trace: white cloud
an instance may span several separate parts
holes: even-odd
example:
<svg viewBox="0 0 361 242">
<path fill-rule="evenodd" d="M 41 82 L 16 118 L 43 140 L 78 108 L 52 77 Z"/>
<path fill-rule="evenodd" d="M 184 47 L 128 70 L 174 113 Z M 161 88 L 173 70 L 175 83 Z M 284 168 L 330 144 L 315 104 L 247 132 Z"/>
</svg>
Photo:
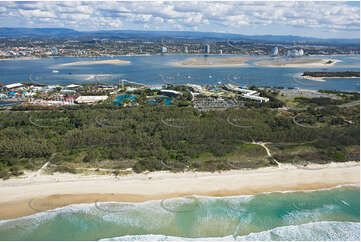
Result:
<svg viewBox="0 0 361 242">
<path fill-rule="evenodd" d="M 8 22 L 1 25 L 11 24 L 11 18 L 20 18 L 29 25 L 36 27 L 45 22 L 55 26 L 66 26 L 82 30 L 91 29 L 117 28 L 158 29 L 169 30 L 174 29 L 208 31 L 238 32 L 241 28 L 269 27 L 269 32 L 276 31 L 275 26 L 283 25 L 291 28 L 308 28 L 325 32 L 341 32 L 350 31 L 359 32 L 360 20 L 360 6 L 348 4 L 344 2 L 299 2 L 295 1 L 289 2 L 255 2 L 243 1 L 207 2 L 203 1 L 165 2 L 161 1 L 133 2 L 93 2 L 66 1 L 62 2 L 0 2 L 0 16 L 10 17 Z"/>
</svg>

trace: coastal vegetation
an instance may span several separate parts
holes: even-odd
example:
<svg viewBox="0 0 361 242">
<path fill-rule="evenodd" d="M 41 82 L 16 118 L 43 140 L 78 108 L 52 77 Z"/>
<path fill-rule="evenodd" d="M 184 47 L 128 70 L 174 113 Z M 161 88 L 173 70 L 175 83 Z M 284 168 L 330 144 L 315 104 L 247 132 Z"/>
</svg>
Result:
<svg viewBox="0 0 361 242">
<path fill-rule="evenodd" d="M 339 162 L 351 160 L 359 160 L 359 106 L 340 108 L 334 102 L 322 108 L 309 108 L 301 111 L 291 110 L 281 110 L 267 107 L 253 106 L 216 111 L 201 112 L 191 107 L 146 105 L 133 107 L 119 107 L 109 104 L 58 108 L 32 107 L 32 111 L 23 112 L 30 107 L 13 107 L 13 111 L 0 113 L 0 177 L 5 178 L 22 174 L 23 170 L 36 170 L 49 160 L 52 171 L 76 173 L 82 167 L 89 167 L 119 170 L 131 168 L 136 172 L 162 170 L 182 171 L 187 170 L 212 171 L 243 168 L 253 168 L 276 165 L 267 155 L 262 147 L 251 142 L 256 141 L 268 142 L 275 158 L 280 162 L 287 163 L 307 161 L 316 163 Z M 307 100 L 320 106 L 325 101 Z"/>
<path fill-rule="evenodd" d="M 305 72 L 301 75 L 303 76 L 320 77 L 337 77 L 341 78 L 354 77 L 360 77 L 360 72 L 350 71 L 345 71 L 343 72 Z"/>
</svg>

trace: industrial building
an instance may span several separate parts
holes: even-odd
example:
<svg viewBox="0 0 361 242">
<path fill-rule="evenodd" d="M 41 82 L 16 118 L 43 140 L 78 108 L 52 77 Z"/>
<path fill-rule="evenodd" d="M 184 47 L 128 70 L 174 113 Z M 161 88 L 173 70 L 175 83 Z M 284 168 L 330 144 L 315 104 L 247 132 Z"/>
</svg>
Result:
<svg viewBox="0 0 361 242">
<path fill-rule="evenodd" d="M 104 101 L 109 98 L 107 97 L 109 96 L 80 96 L 76 99 L 76 103 L 83 104 L 97 103 L 98 102 Z"/>
<path fill-rule="evenodd" d="M 162 95 L 171 97 L 175 97 L 181 95 L 182 95 L 182 93 L 177 91 L 171 90 L 161 89 L 163 90 L 160 90 L 159 94 Z"/>
<path fill-rule="evenodd" d="M 257 101 L 262 103 L 264 102 L 268 102 L 269 100 L 269 98 L 264 97 L 260 97 L 258 92 L 253 90 L 246 89 L 240 88 L 234 85 L 230 84 L 225 84 L 224 87 L 227 90 L 239 93 L 239 95 L 240 93 L 242 98 Z"/>
<path fill-rule="evenodd" d="M 10 90 L 11 89 L 18 88 L 24 86 L 22 83 L 12 83 L 14 84 L 5 85 L 4 88 Z"/>
</svg>

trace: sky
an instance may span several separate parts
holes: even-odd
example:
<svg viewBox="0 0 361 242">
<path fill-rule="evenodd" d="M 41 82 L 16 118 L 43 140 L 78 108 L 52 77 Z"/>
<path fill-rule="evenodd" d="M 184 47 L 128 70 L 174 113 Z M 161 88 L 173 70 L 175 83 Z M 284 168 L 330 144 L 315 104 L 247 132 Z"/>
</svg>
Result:
<svg viewBox="0 0 361 242">
<path fill-rule="evenodd" d="M 35 2 L 29 1 L 23 2 L 15 1 L 0 2 L 0 27 L 52 27 L 69 28 L 81 31 L 110 30 L 159 30 L 217 32 L 256 35 L 270 34 L 275 35 L 292 35 L 323 38 L 360 38 L 360 2 L 320 1 L 313 2 L 309 1 L 195 1 L 113 1 L 45 1 Z"/>
</svg>

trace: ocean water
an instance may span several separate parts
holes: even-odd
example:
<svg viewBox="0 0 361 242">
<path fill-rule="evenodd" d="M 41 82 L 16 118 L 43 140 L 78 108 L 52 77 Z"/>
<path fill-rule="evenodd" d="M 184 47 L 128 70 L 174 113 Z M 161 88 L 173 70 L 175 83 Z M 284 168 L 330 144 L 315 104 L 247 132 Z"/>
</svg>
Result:
<svg viewBox="0 0 361 242">
<path fill-rule="evenodd" d="M 35 81 L 40 83 L 51 84 L 88 83 L 94 82 L 117 83 L 122 79 L 149 85 L 160 85 L 166 83 L 182 84 L 191 83 L 203 85 L 230 82 L 241 85 L 272 86 L 297 87 L 303 89 L 308 89 L 317 90 L 321 89 L 351 91 L 360 91 L 360 78 L 352 78 L 328 79 L 324 82 L 319 82 L 308 80 L 304 80 L 298 76 L 305 71 L 360 71 L 360 56 L 323 56 L 303 57 L 306 58 L 329 58 L 341 60 L 342 61 L 326 68 L 283 68 L 263 67 L 255 65 L 255 61 L 249 61 L 247 67 L 222 67 L 200 68 L 178 67 L 170 65 L 171 62 L 180 61 L 190 58 L 211 58 L 215 57 L 224 58 L 240 57 L 235 55 L 212 56 L 196 55 L 153 55 L 151 56 L 126 56 L 114 57 L 114 59 L 127 60 L 132 62 L 128 65 L 113 65 L 107 64 L 72 66 L 66 66 L 62 67 L 58 64 L 68 63 L 78 61 L 87 61 L 113 59 L 110 57 L 90 58 L 62 57 L 46 58 L 33 60 L 0 60 L 0 82 L 5 84 L 28 81 Z"/>
<path fill-rule="evenodd" d="M 168 199 L 160 201 L 155 200 L 141 203 L 123 203 L 115 202 L 79 204 L 42 212 L 29 216 L 16 219 L 0 221 L 0 240 L 147 240 L 255 240 L 360 240 L 360 191 L 359 186 L 345 186 L 331 189 L 300 192 L 275 192 L 249 196 L 215 197 L 193 196 L 189 197 Z"/>
</svg>

